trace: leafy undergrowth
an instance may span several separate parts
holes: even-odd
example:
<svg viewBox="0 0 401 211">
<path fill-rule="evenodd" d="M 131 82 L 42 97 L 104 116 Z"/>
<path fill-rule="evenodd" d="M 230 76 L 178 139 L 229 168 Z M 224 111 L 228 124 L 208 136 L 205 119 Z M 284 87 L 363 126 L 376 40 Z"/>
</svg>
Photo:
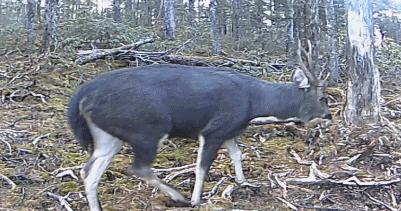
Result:
<svg viewBox="0 0 401 211">
<path fill-rule="evenodd" d="M 397 181 L 390 185 L 380 185 L 380 182 L 390 181 L 399 178 L 401 165 L 401 155 L 399 126 L 401 117 L 398 102 L 400 90 L 399 82 L 388 79 L 384 81 L 383 96 L 386 102 L 383 107 L 383 123 L 378 125 L 369 125 L 359 128 L 347 128 L 342 125 L 340 118 L 344 95 L 343 88 L 329 88 L 331 108 L 336 120 L 329 128 L 309 128 L 293 125 L 275 125 L 251 126 L 241 137 L 245 176 L 253 183 L 259 184 L 261 188 L 238 187 L 233 179 L 234 171 L 226 150 L 222 149 L 213 165 L 204 189 L 206 193 L 218 186 L 217 192 L 206 199 L 200 209 L 225 209 L 229 208 L 271 210 L 286 210 L 293 206 L 302 209 L 365 210 L 380 210 L 392 208 L 400 208 L 401 186 Z M 15 51 L 4 55 L 0 62 L 0 92 L 1 98 L 0 117 L 0 148 L 2 152 L 0 162 L 0 173 L 16 184 L 15 188 L 3 178 L 0 182 L 0 209 L 21 210 L 60 210 L 60 202 L 49 196 L 49 192 L 64 197 L 74 210 L 82 210 L 87 208 L 82 181 L 78 179 L 80 166 L 85 163 L 88 156 L 73 138 L 66 122 L 65 113 L 69 98 L 78 85 L 90 79 L 101 72 L 110 70 L 122 64 L 102 61 L 81 66 L 76 66 L 71 59 L 54 54 L 46 56 Z M 181 208 L 169 207 L 171 203 L 168 198 L 140 180 L 129 175 L 127 171 L 133 160 L 133 155 L 129 147 L 125 146 L 104 175 L 98 189 L 99 195 L 105 210 L 164 210 L 168 209 L 187 210 L 191 208 Z M 154 165 L 155 169 L 165 169 L 193 164 L 196 158 L 197 141 L 178 139 L 168 141 L 163 144 Z M 170 178 L 169 183 L 178 188 L 189 199 L 194 181 L 193 171 L 170 170 L 159 174 L 160 178 Z M 363 182 L 379 182 L 379 185 L 354 185 L 344 182 L 354 176 Z M 312 160 L 320 172 L 326 174 L 326 179 L 315 172 L 310 174 Z M 65 173 L 69 168 L 73 172 L 58 178 L 59 173 Z M 315 176 L 314 180 L 304 181 L 309 175 Z M 221 185 L 215 186 L 223 178 L 227 178 Z M 294 159 L 297 154 L 305 162 Z"/>
</svg>

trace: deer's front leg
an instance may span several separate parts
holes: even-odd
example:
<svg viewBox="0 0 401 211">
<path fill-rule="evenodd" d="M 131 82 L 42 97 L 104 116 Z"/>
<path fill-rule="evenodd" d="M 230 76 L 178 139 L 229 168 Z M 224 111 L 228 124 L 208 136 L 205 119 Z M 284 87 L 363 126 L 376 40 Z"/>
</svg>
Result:
<svg viewBox="0 0 401 211">
<path fill-rule="evenodd" d="M 239 137 L 236 137 L 236 138 L 225 141 L 224 146 L 228 151 L 230 157 L 234 164 L 235 174 L 235 178 L 236 182 L 242 186 L 257 187 L 261 187 L 258 185 L 252 184 L 246 181 L 246 179 L 243 172 L 242 164 L 241 159 L 242 161 L 242 154 L 240 149 L 238 145 Z"/>
</svg>

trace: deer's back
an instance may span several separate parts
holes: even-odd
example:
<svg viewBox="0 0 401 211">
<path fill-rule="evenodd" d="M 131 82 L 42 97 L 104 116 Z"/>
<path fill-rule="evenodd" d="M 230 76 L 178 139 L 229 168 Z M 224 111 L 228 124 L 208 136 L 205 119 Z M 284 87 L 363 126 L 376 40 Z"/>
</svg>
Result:
<svg viewBox="0 0 401 211">
<path fill-rule="evenodd" d="M 114 71 L 99 76 L 82 86 L 76 94 L 77 101 L 80 105 L 80 112 L 89 118 L 102 128 L 108 128 L 129 127 L 138 131 L 155 130 L 161 130 L 171 136 L 186 137 L 195 137 L 213 120 L 217 124 L 234 120 L 241 124 L 248 122 L 249 104 L 249 95 L 247 86 L 255 79 L 222 69 L 210 68 L 199 68 L 176 65 L 156 65 L 140 68 L 131 68 Z"/>
</svg>

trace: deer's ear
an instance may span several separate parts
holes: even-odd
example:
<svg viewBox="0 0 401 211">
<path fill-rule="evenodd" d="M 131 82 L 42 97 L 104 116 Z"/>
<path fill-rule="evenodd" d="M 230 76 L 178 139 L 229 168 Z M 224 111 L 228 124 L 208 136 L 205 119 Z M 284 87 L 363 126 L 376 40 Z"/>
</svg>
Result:
<svg viewBox="0 0 401 211">
<path fill-rule="evenodd" d="M 300 88 L 309 88 L 310 86 L 309 80 L 308 79 L 304 73 L 301 69 L 297 68 L 294 73 L 292 77 L 293 82 L 297 84 L 299 87 Z"/>
</svg>

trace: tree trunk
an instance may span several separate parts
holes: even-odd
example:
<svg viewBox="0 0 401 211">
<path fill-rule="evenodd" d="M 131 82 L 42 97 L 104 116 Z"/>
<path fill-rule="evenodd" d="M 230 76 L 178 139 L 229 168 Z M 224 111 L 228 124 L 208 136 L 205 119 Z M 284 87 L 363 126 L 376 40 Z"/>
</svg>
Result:
<svg viewBox="0 0 401 211">
<path fill-rule="evenodd" d="M 217 0 L 210 0 L 210 10 L 211 28 L 212 46 L 212 52 L 214 55 L 218 55 L 221 54 L 221 49 L 220 36 L 218 26 L 217 7 Z"/>
<path fill-rule="evenodd" d="M 327 33 L 329 60 L 328 67 L 329 71 L 331 74 L 331 83 L 335 84 L 339 82 L 341 78 L 340 77 L 339 61 L 338 52 L 338 42 L 337 38 L 338 36 L 337 31 L 337 27 L 334 4 L 334 0 L 326 0 L 326 4 L 327 12 L 326 10 L 327 24 Z"/>
<path fill-rule="evenodd" d="M 232 36 L 233 36 L 235 41 L 239 41 L 241 37 L 240 36 L 240 31 L 241 13 L 240 15 L 241 0 L 233 0 L 232 5 L 233 3 L 232 14 Z"/>
<path fill-rule="evenodd" d="M 167 39 L 174 39 L 175 37 L 175 30 L 176 26 L 175 19 L 175 8 L 174 4 L 175 0 L 165 0 L 164 5 L 164 15 L 165 31 L 165 35 Z"/>
<path fill-rule="evenodd" d="M 33 25 L 34 25 L 35 17 L 35 0 L 27 0 L 27 17 L 26 21 L 27 35 L 27 40 L 28 48 L 32 48 L 34 43 L 35 37 L 35 33 Z"/>
<path fill-rule="evenodd" d="M 132 0 L 126 0 L 125 3 L 125 9 L 124 7 L 125 12 L 125 16 L 124 16 L 127 22 L 131 23 L 133 20 L 133 4 Z"/>
<path fill-rule="evenodd" d="M 191 26 L 194 22 L 194 18 L 195 14 L 194 6 L 195 0 L 188 0 L 188 21 Z"/>
<path fill-rule="evenodd" d="M 371 0 L 348 0 L 346 5 L 347 9 L 347 71 L 348 75 L 347 82 L 347 86 L 346 103 L 344 111 L 344 119 L 347 124 L 351 124 L 362 125 L 368 123 L 375 123 L 379 121 L 380 103 L 380 77 L 378 69 L 375 67 L 373 58 L 374 52 L 373 39 L 372 6 Z"/>
<path fill-rule="evenodd" d="M 121 22 L 121 0 L 113 0 L 113 20 L 117 22 Z"/>
<path fill-rule="evenodd" d="M 317 76 L 319 76 L 322 70 L 322 66 L 320 62 L 319 61 L 319 55 L 321 47 L 320 46 L 320 36 L 319 13 L 319 9 L 318 4 L 319 0 L 306 0 L 306 3 L 304 9 L 304 15 L 305 19 L 304 26 L 304 32 L 305 41 L 309 40 L 310 41 L 312 45 L 312 49 L 309 49 L 312 55 L 312 59 L 313 63 L 311 67 L 309 67 L 312 72 Z"/>
<path fill-rule="evenodd" d="M 287 32 L 287 38 L 286 49 L 289 60 L 289 64 L 292 65 L 295 63 L 296 53 L 297 48 L 296 45 L 294 34 L 294 0 L 287 0 L 287 11 L 286 18 L 288 19 Z"/>
<path fill-rule="evenodd" d="M 37 23 L 40 23 L 41 21 L 41 0 L 37 0 L 36 5 L 36 19 Z"/>
<path fill-rule="evenodd" d="M 44 34 L 44 47 L 47 49 L 55 48 L 57 40 L 56 39 L 56 34 L 58 19 L 58 0 L 46 0 L 45 5 L 45 13 Z"/>
<path fill-rule="evenodd" d="M 148 0 L 142 0 L 141 3 L 141 22 L 142 26 L 149 26 L 149 23 L 148 22 L 150 14 L 149 13 L 149 9 L 148 4 L 151 2 Z"/>
</svg>

